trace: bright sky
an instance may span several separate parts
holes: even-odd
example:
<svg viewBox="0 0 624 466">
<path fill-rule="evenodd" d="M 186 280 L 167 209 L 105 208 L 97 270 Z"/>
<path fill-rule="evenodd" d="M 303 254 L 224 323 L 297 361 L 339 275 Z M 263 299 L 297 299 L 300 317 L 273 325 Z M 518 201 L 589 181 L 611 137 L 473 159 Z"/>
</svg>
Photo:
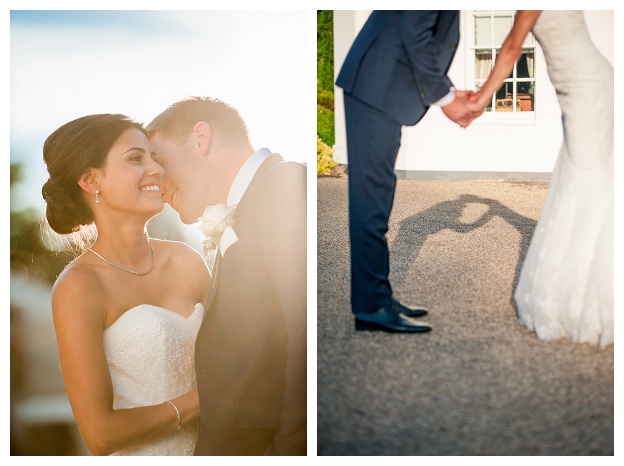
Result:
<svg viewBox="0 0 624 466">
<path fill-rule="evenodd" d="M 313 73 L 306 55 L 306 11 L 12 11 L 10 15 L 10 119 L 11 161 L 25 162 L 26 181 L 11 195 L 11 205 L 18 208 L 28 205 L 43 209 L 40 188 L 47 178 L 41 150 L 46 137 L 62 124 L 81 116 L 96 113 L 122 113 L 146 124 L 169 105 L 185 96 L 198 95 L 218 98 L 236 107 L 247 122 L 254 148 L 267 147 L 291 160 L 306 161 L 306 143 L 310 141 L 306 124 L 307 81 Z"/>
</svg>

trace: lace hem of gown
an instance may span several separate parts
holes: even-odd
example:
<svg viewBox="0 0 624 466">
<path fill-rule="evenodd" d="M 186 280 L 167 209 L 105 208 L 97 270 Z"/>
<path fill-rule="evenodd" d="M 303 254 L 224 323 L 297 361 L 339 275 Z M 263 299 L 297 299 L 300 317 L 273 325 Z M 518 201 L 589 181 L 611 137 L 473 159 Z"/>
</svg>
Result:
<svg viewBox="0 0 624 466">
<path fill-rule="evenodd" d="M 613 184 L 608 182 L 609 176 L 604 167 L 598 167 L 593 170 L 581 169 L 571 162 L 564 146 L 558 160 L 544 206 L 524 262 L 518 285 L 514 294 L 521 322 L 536 333 L 540 339 L 549 340 L 567 337 L 582 343 L 589 343 L 604 347 L 614 342 L 613 307 Z"/>
</svg>

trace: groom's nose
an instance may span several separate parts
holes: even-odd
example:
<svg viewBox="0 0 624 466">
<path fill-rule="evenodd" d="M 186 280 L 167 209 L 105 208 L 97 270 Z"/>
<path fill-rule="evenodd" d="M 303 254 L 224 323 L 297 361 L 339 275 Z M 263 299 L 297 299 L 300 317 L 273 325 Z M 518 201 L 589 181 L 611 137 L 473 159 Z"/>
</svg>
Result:
<svg viewBox="0 0 624 466">
<path fill-rule="evenodd" d="M 150 158 L 151 162 L 148 168 L 150 176 L 151 175 L 157 175 L 164 176 L 165 172 L 164 168 L 154 160 L 151 159 Z"/>
</svg>

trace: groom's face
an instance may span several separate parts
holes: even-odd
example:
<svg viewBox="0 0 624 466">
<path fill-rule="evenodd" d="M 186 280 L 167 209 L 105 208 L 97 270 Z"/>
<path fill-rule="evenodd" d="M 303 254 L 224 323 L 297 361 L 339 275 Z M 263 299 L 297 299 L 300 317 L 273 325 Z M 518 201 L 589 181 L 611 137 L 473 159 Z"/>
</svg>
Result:
<svg viewBox="0 0 624 466">
<path fill-rule="evenodd" d="M 202 213 L 205 206 L 204 196 L 201 190 L 205 183 L 201 176 L 203 171 L 199 165 L 200 159 L 195 146 L 190 140 L 183 143 L 164 137 L 159 132 L 150 137 L 150 143 L 153 159 L 164 168 L 163 185 L 163 200 L 169 204 L 179 215 L 183 223 L 190 224 L 195 223 Z"/>
</svg>

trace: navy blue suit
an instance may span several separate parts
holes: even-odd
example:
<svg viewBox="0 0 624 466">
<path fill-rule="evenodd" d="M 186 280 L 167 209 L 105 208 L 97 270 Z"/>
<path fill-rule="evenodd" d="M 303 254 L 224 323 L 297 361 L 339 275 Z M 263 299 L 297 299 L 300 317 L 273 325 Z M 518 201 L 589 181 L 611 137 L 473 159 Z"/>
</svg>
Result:
<svg viewBox="0 0 624 466">
<path fill-rule="evenodd" d="M 306 168 L 302 164 L 286 161 L 278 154 L 273 154 L 261 164 L 236 209 L 233 227 L 239 239 L 227 249 L 220 262 L 219 275 L 213 297 L 207 308 L 196 340 L 195 363 L 201 413 L 201 426 L 194 454 L 198 456 L 211 455 L 307 455 L 306 364 L 305 340 L 306 284 Z"/>
<path fill-rule="evenodd" d="M 391 304 L 392 291 L 389 281 L 389 256 L 386 237 L 396 184 L 394 169 L 403 125 L 415 125 L 424 115 L 429 107 L 447 94 L 452 84 L 447 74 L 459 40 L 459 12 L 454 10 L 434 11 L 411 10 L 407 11 L 374 11 L 355 40 L 344 62 L 336 82 L 344 91 L 349 177 L 349 215 L 351 251 L 352 309 L 354 313 L 371 312 Z"/>
</svg>

